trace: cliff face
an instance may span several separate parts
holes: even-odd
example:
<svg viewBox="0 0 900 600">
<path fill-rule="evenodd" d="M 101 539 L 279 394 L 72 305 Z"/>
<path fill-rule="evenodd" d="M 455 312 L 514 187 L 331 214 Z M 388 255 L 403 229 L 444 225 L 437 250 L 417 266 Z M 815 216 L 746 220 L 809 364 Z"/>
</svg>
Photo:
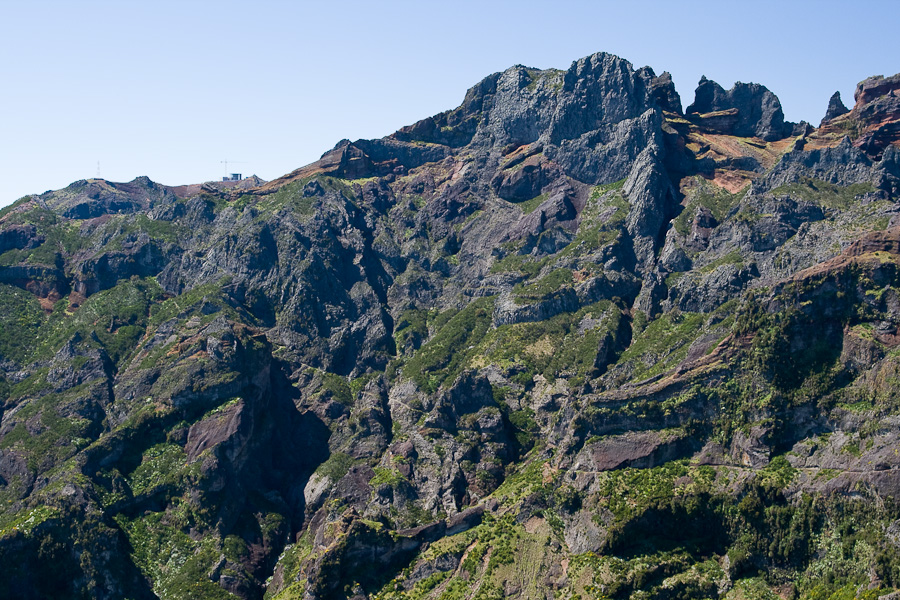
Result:
<svg viewBox="0 0 900 600">
<path fill-rule="evenodd" d="M 670 76 L 598 53 L 559 71 L 512 67 L 475 85 L 458 108 L 421 121 L 380 140 L 342 141 L 318 161 L 271 182 L 167 188 L 142 177 L 126 184 L 92 180 L 18 201 L 0 216 L 0 597 L 561 598 L 829 597 L 900 586 L 897 444 L 900 301 L 900 163 L 896 76 L 861 82 L 851 111 L 833 96 L 821 127 L 786 123 L 776 95 L 759 84 L 737 84 L 730 91 L 704 78 L 685 113 Z"/>
</svg>

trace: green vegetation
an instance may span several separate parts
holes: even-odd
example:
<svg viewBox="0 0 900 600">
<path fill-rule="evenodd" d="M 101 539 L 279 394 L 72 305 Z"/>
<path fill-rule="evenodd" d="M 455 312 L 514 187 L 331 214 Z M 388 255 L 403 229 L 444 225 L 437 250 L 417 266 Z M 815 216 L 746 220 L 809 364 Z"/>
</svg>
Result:
<svg viewBox="0 0 900 600">
<path fill-rule="evenodd" d="M 689 470 L 683 461 L 673 461 L 659 467 L 647 469 L 629 468 L 602 473 L 600 479 L 600 494 L 605 500 L 605 505 L 613 514 L 619 522 L 625 522 L 641 514 L 651 506 L 667 503 L 675 497 L 675 480 L 688 474 Z"/>
<path fill-rule="evenodd" d="M 162 290 L 153 279 L 134 278 L 121 281 L 113 288 L 94 294 L 71 315 L 65 312 L 65 304 L 61 305 L 62 310 L 55 310 L 40 333 L 40 339 L 36 349 L 36 356 L 49 357 L 67 340 L 77 333 L 86 341 L 96 336 L 115 364 L 120 364 L 135 351 L 137 344 L 145 332 L 151 307 L 163 297 Z"/>
<path fill-rule="evenodd" d="M 281 209 L 285 209 L 305 217 L 309 217 L 313 215 L 315 210 L 315 197 L 308 197 L 303 195 L 303 189 L 310 179 L 305 179 L 299 181 L 293 182 L 281 187 L 278 191 L 266 198 L 265 207 L 269 210 L 273 211 Z M 319 178 L 320 184 L 326 178 Z"/>
<path fill-rule="evenodd" d="M 25 398 L 43 391 L 43 395 L 37 398 L 29 398 L 16 413 L 16 425 L 0 440 L 0 449 L 15 448 L 26 456 L 29 468 L 39 473 L 61 463 L 89 444 L 97 433 L 89 420 L 78 416 L 63 416 L 58 409 L 76 401 L 90 389 L 91 383 L 86 383 L 60 393 L 47 393 L 46 370 L 42 371 L 12 387 L 10 394 L 11 399 Z M 26 420 L 30 422 L 31 432 L 25 424 Z M 32 418 L 37 416 L 37 422 Z"/>
<path fill-rule="evenodd" d="M 613 347 L 618 347 L 621 311 L 609 301 L 602 301 L 571 313 L 563 313 L 543 321 L 505 325 L 492 329 L 482 336 L 472 355 L 471 362 L 475 366 L 488 363 L 515 370 L 522 370 L 522 379 L 530 382 L 533 376 L 539 373 L 551 380 L 563 375 L 569 377 L 571 385 L 577 385 L 594 372 L 601 342 L 608 339 Z"/>
<path fill-rule="evenodd" d="M 512 292 L 517 302 L 521 304 L 537 302 L 543 299 L 548 295 L 564 286 L 573 282 L 573 277 L 571 269 L 560 268 L 555 270 L 533 283 L 528 285 L 520 283 L 513 287 Z"/>
<path fill-rule="evenodd" d="M 782 455 L 774 458 L 769 463 L 761 472 L 760 480 L 764 485 L 768 485 L 772 487 L 781 488 L 787 487 L 793 480 L 798 473 L 797 469 L 792 467 L 786 457 Z"/>
<path fill-rule="evenodd" d="M 423 389 L 432 393 L 443 383 L 448 380 L 452 382 L 461 371 L 474 353 L 475 346 L 486 334 L 491 324 L 491 312 L 494 302 L 494 298 L 481 298 L 473 301 L 462 310 L 454 314 L 444 324 L 440 318 L 435 319 L 436 334 L 414 354 L 406 363 L 403 368 L 404 375 L 412 379 Z"/>
<path fill-rule="evenodd" d="M 37 299 L 31 294 L 21 289 L 0 283 L 0 355 L 11 359 L 21 361 L 29 354 L 39 330 L 44 322 L 46 317 Z"/>
<path fill-rule="evenodd" d="M 300 578 L 300 568 L 304 560 L 309 557 L 313 550 L 309 537 L 308 529 L 296 543 L 286 547 L 279 561 L 284 573 L 284 581 L 289 583 L 283 590 L 276 595 L 271 588 L 267 589 L 264 599 L 269 600 L 303 600 L 306 586 L 306 580 Z"/>
<path fill-rule="evenodd" d="M 374 596 L 379 600 L 417 600 L 431 597 L 446 600 L 462 600 L 469 597 L 485 600 L 503 597 L 503 583 L 517 570 L 514 559 L 527 557 L 540 559 L 546 550 L 543 544 L 525 531 L 510 515 L 495 519 L 492 515 L 486 513 L 482 524 L 466 532 L 439 540 L 426 551 L 429 558 L 451 555 L 458 556 L 466 555 L 459 568 L 462 576 L 455 576 L 450 572 L 437 572 L 405 590 L 402 583 L 409 573 L 405 571 L 382 587 Z M 538 583 L 527 581 L 529 587 Z"/>
<path fill-rule="evenodd" d="M 134 239 L 141 233 L 146 233 L 150 238 L 168 243 L 175 243 L 184 238 L 187 233 L 184 227 L 168 221 L 151 219 L 143 214 L 132 216 L 121 217 L 120 233 L 108 243 L 108 246 L 118 246 L 126 239 Z"/>
<path fill-rule="evenodd" d="M 53 356 L 64 343 L 77 335 L 89 345 L 102 344 L 115 364 L 119 364 L 133 352 L 148 323 L 147 315 L 162 297 L 162 291 L 154 280 L 134 278 L 119 282 L 114 288 L 94 294 L 74 313 L 69 313 L 66 299 L 58 301 L 51 314 L 45 315 L 34 297 L 16 288 L 0 284 L 0 348 L 0 354 L 23 361 L 47 359 Z M 85 358 L 72 365 L 77 369 L 85 364 Z"/>
<path fill-rule="evenodd" d="M 336 401 L 347 406 L 352 406 L 354 399 L 350 386 L 345 378 L 333 373 L 322 371 L 317 371 L 321 378 L 323 391 Z"/>
<path fill-rule="evenodd" d="M 11 204 L 0 209 L 0 218 L 5 217 L 14 211 L 20 209 L 22 205 L 32 200 L 33 197 L 29 194 L 18 199 Z"/>
<path fill-rule="evenodd" d="M 591 199 L 594 200 L 598 199 L 609 192 L 622 190 L 627 179 L 623 178 L 623 179 L 608 183 L 599 185 L 594 187 L 591 193 Z"/>
<path fill-rule="evenodd" d="M 315 181 L 327 192 L 336 192 L 352 203 L 357 198 L 353 188 L 366 180 L 345 180 L 334 177 L 319 175 L 313 175 L 287 184 L 278 189 L 275 193 L 265 196 L 263 200 L 254 205 L 260 212 L 256 221 L 261 221 L 275 213 L 283 210 L 296 214 L 305 219 L 310 218 L 315 214 L 321 200 L 317 195 L 308 196 L 304 194 L 304 189 L 309 182 Z"/>
<path fill-rule="evenodd" d="M 783 312 L 763 316 L 757 323 L 750 360 L 753 369 L 766 375 L 778 389 L 784 391 L 795 390 L 807 383 L 816 387 L 808 391 L 822 393 L 835 375 L 832 369 L 840 351 L 840 346 L 836 344 L 839 332 L 831 329 L 816 328 L 816 320 L 804 311 L 787 307 Z M 738 315 L 736 326 L 739 330 L 746 322 L 746 312 Z M 811 377 L 816 381 L 806 381 Z"/>
<path fill-rule="evenodd" d="M 631 379 L 640 380 L 657 375 L 675 366 L 684 359 L 691 344 L 701 332 L 705 316 L 698 313 L 672 312 L 661 316 L 651 322 L 635 336 L 630 346 L 622 354 L 618 364 L 629 363 L 633 368 Z"/>
<path fill-rule="evenodd" d="M 59 517 L 60 511 L 54 507 L 48 506 L 39 506 L 32 509 L 24 510 L 14 513 L 6 513 L 0 516 L 0 538 L 5 536 L 14 532 L 21 532 L 25 534 L 31 533 L 42 524 L 52 519 Z"/>
<path fill-rule="evenodd" d="M 556 257 L 548 256 L 538 259 L 530 255 L 508 254 L 508 255 L 501 259 L 494 262 L 491 267 L 490 273 L 512 272 L 516 271 L 521 272 L 530 277 L 537 275 L 548 263 Z"/>
<path fill-rule="evenodd" d="M 219 558 L 220 551 L 214 538 L 208 537 L 201 541 L 195 541 L 181 530 L 171 514 L 158 512 L 144 515 L 132 521 L 119 516 L 119 524 L 126 533 L 134 551 L 133 558 L 140 569 L 153 583 L 155 593 L 164 598 L 230 599 L 234 597 L 208 578 L 208 574 Z"/>
<path fill-rule="evenodd" d="M 35 225 L 38 234 L 44 237 L 43 243 L 35 249 L 18 251 L 15 262 L 25 262 L 55 266 L 59 255 L 69 256 L 85 247 L 90 241 L 88 237 L 81 235 L 79 222 L 70 222 L 50 211 L 40 208 L 35 208 L 29 211 L 15 215 L 13 221 Z"/>
<path fill-rule="evenodd" d="M 336 482 L 343 478 L 354 464 L 354 460 L 350 455 L 340 452 L 335 452 L 330 455 L 328 459 L 324 462 L 316 469 L 316 473 L 329 478 L 334 482 Z"/>
<path fill-rule="evenodd" d="M 565 72 L 557 69 L 538 70 L 536 69 L 528 69 L 527 71 L 530 81 L 526 88 L 530 91 L 535 90 L 539 82 L 546 80 L 555 80 L 550 84 L 553 91 L 558 91 L 562 89 L 564 77 L 563 76 Z"/>
<path fill-rule="evenodd" d="M 727 577 L 736 583 L 727 598 L 741 600 L 777 598 L 771 590 L 790 572 L 800 573 L 793 588 L 799 598 L 854 598 L 857 589 L 868 581 L 867 564 L 892 564 L 887 545 L 873 537 L 894 509 L 883 512 L 873 505 L 833 498 L 825 503 L 808 497 L 789 502 L 770 479 L 763 485 L 749 484 L 745 494 L 737 498 L 710 492 L 710 467 L 693 467 L 680 460 L 651 469 L 630 469 L 608 472 L 598 492 L 600 504 L 592 508 L 598 518 L 608 506 L 614 518 L 600 553 L 589 552 L 569 559 L 566 586 L 560 593 L 561 598 L 596 597 L 623 599 L 661 596 L 681 598 L 718 597 L 720 584 Z M 506 504 L 528 496 L 530 507 L 543 507 L 533 514 L 528 531 L 514 522 L 513 513 L 498 519 L 486 514 L 482 524 L 466 532 L 438 540 L 420 555 L 420 561 L 433 561 L 448 554 L 462 558 L 457 571 L 440 571 L 414 585 L 403 585 L 411 570 L 404 570 L 377 593 L 378 599 L 492 597 L 513 584 L 527 590 L 533 572 L 562 559 L 553 549 L 553 538 L 559 540 L 568 526 L 564 517 L 579 509 L 587 499 L 557 479 L 542 481 L 540 463 L 532 463 L 522 475 L 512 477 L 493 494 Z M 878 598 L 884 590 L 868 590 L 865 598 Z"/>
<path fill-rule="evenodd" d="M 128 479 L 133 494 L 138 495 L 151 492 L 156 488 L 177 483 L 180 472 L 183 468 L 187 458 L 183 448 L 179 445 L 168 443 L 162 443 L 149 448 L 143 455 L 141 464 L 132 472 Z"/>
<path fill-rule="evenodd" d="M 375 489 L 382 485 L 387 485 L 396 488 L 401 488 L 410 484 L 407 480 L 399 471 L 392 469 L 388 469 L 380 467 L 374 467 L 375 474 L 369 482 L 370 486 Z"/>
<path fill-rule="evenodd" d="M 744 260 L 743 256 L 739 250 L 734 250 L 705 265 L 699 269 L 699 272 L 705 274 L 709 273 L 724 265 L 734 265 L 741 268 L 744 264 Z"/>
<path fill-rule="evenodd" d="M 409 345 L 415 348 L 419 347 L 423 341 L 427 339 L 429 334 L 428 321 L 429 317 L 433 318 L 437 315 L 437 311 L 431 311 L 415 309 L 410 309 L 403 312 L 398 318 L 395 323 L 395 329 L 394 336 L 397 348 L 401 351 Z"/>
<path fill-rule="evenodd" d="M 185 321 L 194 316 L 200 316 L 202 326 L 211 321 L 220 311 L 235 320 L 241 319 L 223 292 L 223 288 L 230 282 L 229 278 L 223 278 L 218 281 L 204 284 L 191 289 L 177 296 L 166 299 L 153 305 L 149 311 L 150 316 L 149 326 L 155 329 L 165 322 L 176 318 L 180 321 Z"/>
<path fill-rule="evenodd" d="M 506 414 L 512 426 L 516 429 L 516 438 L 519 446 L 525 450 L 529 450 L 534 444 L 540 429 L 538 423 L 534 420 L 535 414 L 531 408 L 525 408 L 520 410 L 510 411 Z"/>
<path fill-rule="evenodd" d="M 524 214 L 529 214 L 539 207 L 545 201 L 546 201 L 549 195 L 545 193 L 537 196 L 531 199 L 521 202 L 516 203 L 518 207 L 522 210 Z"/>
<path fill-rule="evenodd" d="M 555 255 L 550 255 L 539 258 L 529 255 L 522 255 L 514 252 L 515 248 L 505 248 L 509 253 L 492 265 L 490 273 L 519 272 L 533 278 L 547 266 L 560 259 L 588 254 L 616 241 L 625 223 L 630 206 L 621 192 L 625 179 L 602 186 L 595 187 L 588 204 L 583 210 L 578 231 L 573 241 Z M 538 206 L 544 197 L 540 196 L 525 203 L 532 210 Z M 587 262 L 583 267 L 595 269 L 597 265 Z"/>
<path fill-rule="evenodd" d="M 44 239 L 40 245 L 33 249 L 9 250 L 0 256 L 0 266 L 7 266 L 20 263 L 27 263 L 61 267 L 60 259 L 70 257 L 80 251 L 99 245 L 97 240 L 105 240 L 100 251 L 121 251 L 124 242 L 128 240 L 136 240 L 140 234 L 146 234 L 152 239 L 167 243 L 177 243 L 186 233 L 183 227 L 169 221 L 151 219 L 146 214 L 128 215 L 109 215 L 108 220 L 94 230 L 82 228 L 82 221 L 65 219 L 50 211 L 40 208 L 33 209 L 11 216 L 11 222 L 35 225 L 37 231 Z"/>
<path fill-rule="evenodd" d="M 620 190 L 624 181 L 595 188 L 592 194 L 592 200 L 583 212 L 576 237 L 569 245 L 560 252 L 560 256 L 587 254 L 615 241 L 624 227 L 626 219 L 630 210 L 630 205 Z"/>
<path fill-rule="evenodd" d="M 676 231 L 682 235 L 688 235 L 698 207 L 706 207 L 718 222 L 723 222 L 732 209 L 740 203 L 749 188 L 749 185 L 734 194 L 707 181 L 698 175 L 694 179 L 696 186 L 692 193 L 688 194 L 687 201 L 683 209 L 673 221 Z"/>
<path fill-rule="evenodd" d="M 841 186 L 820 180 L 806 177 L 802 177 L 798 183 L 784 185 L 774 189 L 770 192 L 775 196 L 788 195 L 805 201 L 814 203 L 824 208 L 838 210 L 846 210 L 853 206 L 858 196 L 877 191 L 871 183 L 859 183 L 846 186 Z"/>
<path fill-rule="evenodd" d="M 665 565 L 665 576 L 702 570 L 711 558 L 728 555 L 730 576 L 735 579 L 763 577 L 774 584 L 781 569 L 791 569 L 802 573 L 796 582 L 802 596 L 827 598 L 850 582 L 856 585 L 869 580 L 865 565 L 874 564 L 876 523 L 887 515 L 874 516 L 880 509 L 858 503 L 846 513 L 850 505 L 836 497 L 828 502 L 807 496 L 788 502 L 773 480 L 764 479 L 762 484 L 752 484 L 739 499 L 702 490 L 673 495 L 673 477 L 692 476 L 689 469 L 682 465 L 656 468 L 638 476 L 634 473 L 612 474 L 603 495 L 608 496 L 617 518 L 603 553 L 621 558 L 615 577 L 595 572 L 595 583 L 605 585 L 613 597 L 626 597 L 634 590 L 643 589 L 651 592 L 663 582 L 661 577 L 636 576 L 648 563 L 658 569 Z M 863 512 L 874 522 L 858 534 L 853 534 Z M 745 584 L 764 592 L 766 586 L 757 581 Z M 593 561 L 597 567 L 610 561 L 597 556 Z M 622 491 L 628 495 L 624 503 L 619 496 Z"/>
</svg>

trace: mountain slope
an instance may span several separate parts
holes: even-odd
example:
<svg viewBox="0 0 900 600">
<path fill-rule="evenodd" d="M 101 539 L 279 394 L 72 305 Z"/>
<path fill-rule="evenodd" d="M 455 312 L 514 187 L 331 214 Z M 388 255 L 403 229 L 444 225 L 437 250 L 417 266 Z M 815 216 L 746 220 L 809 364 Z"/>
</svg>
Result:
<svg viewBox="0 0 900 600">
<path fill-rule="evenodd" d="M 896 385 L 900 273 L 900 155 L 896 134 L 898 77 L 866 79 L 850 112 L 833 97 L 821 127 L 786 122 L 775 94 L 758 84 L 737 84 L 730 91 L 704 78 L 685 114 L 670 76 L 598 53 L 562 71 L 512 67 L 473 86 L 459 108 L 421 121 L 380 140 L 343 141 L 316 162 L 278 179 L 236 189 L 212 185 L 167 188 L 142 177 L 125 184 L 91 180 L 22 200 L 0 212 L 0 551 L 5 597 L 479 598 L 490 597 L 846 597 L 900 586 Z"/>
</svg>

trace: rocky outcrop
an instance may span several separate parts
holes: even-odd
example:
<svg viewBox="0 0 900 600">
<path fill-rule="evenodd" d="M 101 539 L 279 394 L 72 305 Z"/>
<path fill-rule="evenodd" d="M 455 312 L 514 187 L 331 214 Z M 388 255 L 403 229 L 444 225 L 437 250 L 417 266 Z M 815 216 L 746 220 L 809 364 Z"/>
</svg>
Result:
<svg viewBox="0 0 900 600">
<path fill-rule="evenodd" d="M 630 203 L 630 210 L 626 220 L 626 226 L 633 239 L 634 253 L 641 271 L 645 271 L 654 261 L 658 249 L 661 245 L 665 224 L 675 208 L 675 194 L 660 157 L 662 151 L 659 146 L 650 145 L 635 160 L 622 191 Z"/>
<path fill-rule="evenodd" d="M 843 104 L 839 90 L 831 96 L 824 118 L 822 120 L 822 124 L 835 118 L 848 113 L 849 109 Z"/>
<path fill-rule="evenodd" d="M 0 233 L 0 254 L 4 253 L 12 249 L 24 249 L 33 248 L 41 245 L 44 241 L 42 237 L 38 235 L 37 231 L 34 225 L 27 224 L 10 226 Z"/>
<path fill-rule="evenodd" d="M 677 433 L 649 431 L 650 432 L 635 432 L 618 436 L 610 436 L 594 442 L 589 442 L 576 459 L 575 469 L 582 471 L 586 470 L 601 472 L 625 467 L 648 468 L 670 461 L 697 449 L 691 446 L 697 442 Z"/>
<path fill-rule="evenodd" d="M 683 110 L 680 96 L 676 90 L 670 73 L 664 72 L 658 77 L 654 76 L 651 69 L 651 83 L 650 87 L 651 95 L 662 110 L 678 114 L 682 114 Z"/>
<path fill-rule="evenodd" d="M 758 84 L 737 82 L 730 90 L 724 90 L 720 85 L 703 76 L 696 89 L 694 102 L 686 109 L 685 113 L 703 127 L 713 132 L 744 137 L 758 137 L 767 141 L 779 140 L 790 135 L 793 130 L 793 124 L 785 122 L 783 112 L 778 98 L 764 86 Z"/>
<path fill-rule="evenodd" d="M 859 83 L 854 94 L 855 103 L 851 111 L 842 111 L 823 121 L 821 126 L 811 137 L 815 145 L 833 145 L 845 136 L 850 138 L 854 146 L 860 149 L 873 159 L 880 159 L 889 147 L 897 146 L 900 141 L 900 76 L 895 75 L 887 78 L 881 76 L 871 77 Z"/>
</svg>

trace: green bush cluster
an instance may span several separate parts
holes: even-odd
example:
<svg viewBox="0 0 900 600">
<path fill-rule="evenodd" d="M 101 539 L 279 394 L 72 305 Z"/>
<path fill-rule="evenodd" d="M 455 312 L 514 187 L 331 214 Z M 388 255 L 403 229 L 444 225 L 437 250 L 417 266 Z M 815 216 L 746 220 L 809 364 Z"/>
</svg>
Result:
<svg viewBox="0 0 900 600">
<path fill-rule="evenodd" d="M 702 333 L 706 316 L 702 314 L 674 311 L 657 317 L 638 331 L 634 328 L 635 332 L 631 343 L 618 360 L 619 364 L 629 363 L 632 367 L 631 379 L 639 380 L 659 374 L 681 362 L 686 356 L 691 343 Z"/>
<path fill-rule="evenodd" d="M 875 187 L 869 182 L 851 184 L 847 186 L 843 186 L 817 179 L 803 176 L 797 183 L 785 184 L 770 191 L 772 195 L 776 196 L 788 195 L 829 209 L 844 210 L 851 208 L 856 202 L 857 196 L 875 192 Z"/>
<path fill-rule="evenodd" d="M 694 178 L 697 187 L 688 197 L 685 206 L 673 221 L 676 231 L 682 235 L 688 235 L 698 207 L 706 207 L 718 222 L 723 222 L 732 209 L 739 204 L 748 191 L 749 185 L 736 193 L 732 194 L 723 188 L 707 182 L 700 175 Z"/>
<path fill-rule="evenodd" d="M 520 283 L 513 287 L 512 293 L 518 303 L 533 303 L 541 300 L 551 293 L 556 291 L 562 287 L 573 282 L 573 277 L 571 269 L 560 268 L 553 271 L 532 284 L 528 284 Z"/>
<path fill-rule="evenodd" d="M 474 301 L 447 320 L 444 325 L 439 318 L 435 322 L 436 334 L 426 343 L 407 361 L 403 368 L 403 374 L 412 379 L 424 390 L 430 393 L 436 391 L 441 384 L 448 380 L 452 382 L 465 366 L 471 356 L 476 345 L 484 337 L 491 325 L 494 298 L 481 298 Z"/>
<path fill-rule="evenodd" d="M 574 385 L 578 385 L 597 371 L 597 355 L 602 343 L 607 343 L 616 350 L 624 344 L 621 338 L 621 324 L 622 314 L 618 307 L 609 301 L 603 301 L 582 308 L 572 313 L 563 313 L 542 321 L 504 325 L 491 330 L 482 338 L 473 355 L 520 373 L 514 380 L 523 385 L 530 388 L 534 374 L 541 374 L 550 381 L 564 375 Z M 597 325 L 581 328 L 582 323 L 586 318 L 593 319 Z"/>
</svg>

